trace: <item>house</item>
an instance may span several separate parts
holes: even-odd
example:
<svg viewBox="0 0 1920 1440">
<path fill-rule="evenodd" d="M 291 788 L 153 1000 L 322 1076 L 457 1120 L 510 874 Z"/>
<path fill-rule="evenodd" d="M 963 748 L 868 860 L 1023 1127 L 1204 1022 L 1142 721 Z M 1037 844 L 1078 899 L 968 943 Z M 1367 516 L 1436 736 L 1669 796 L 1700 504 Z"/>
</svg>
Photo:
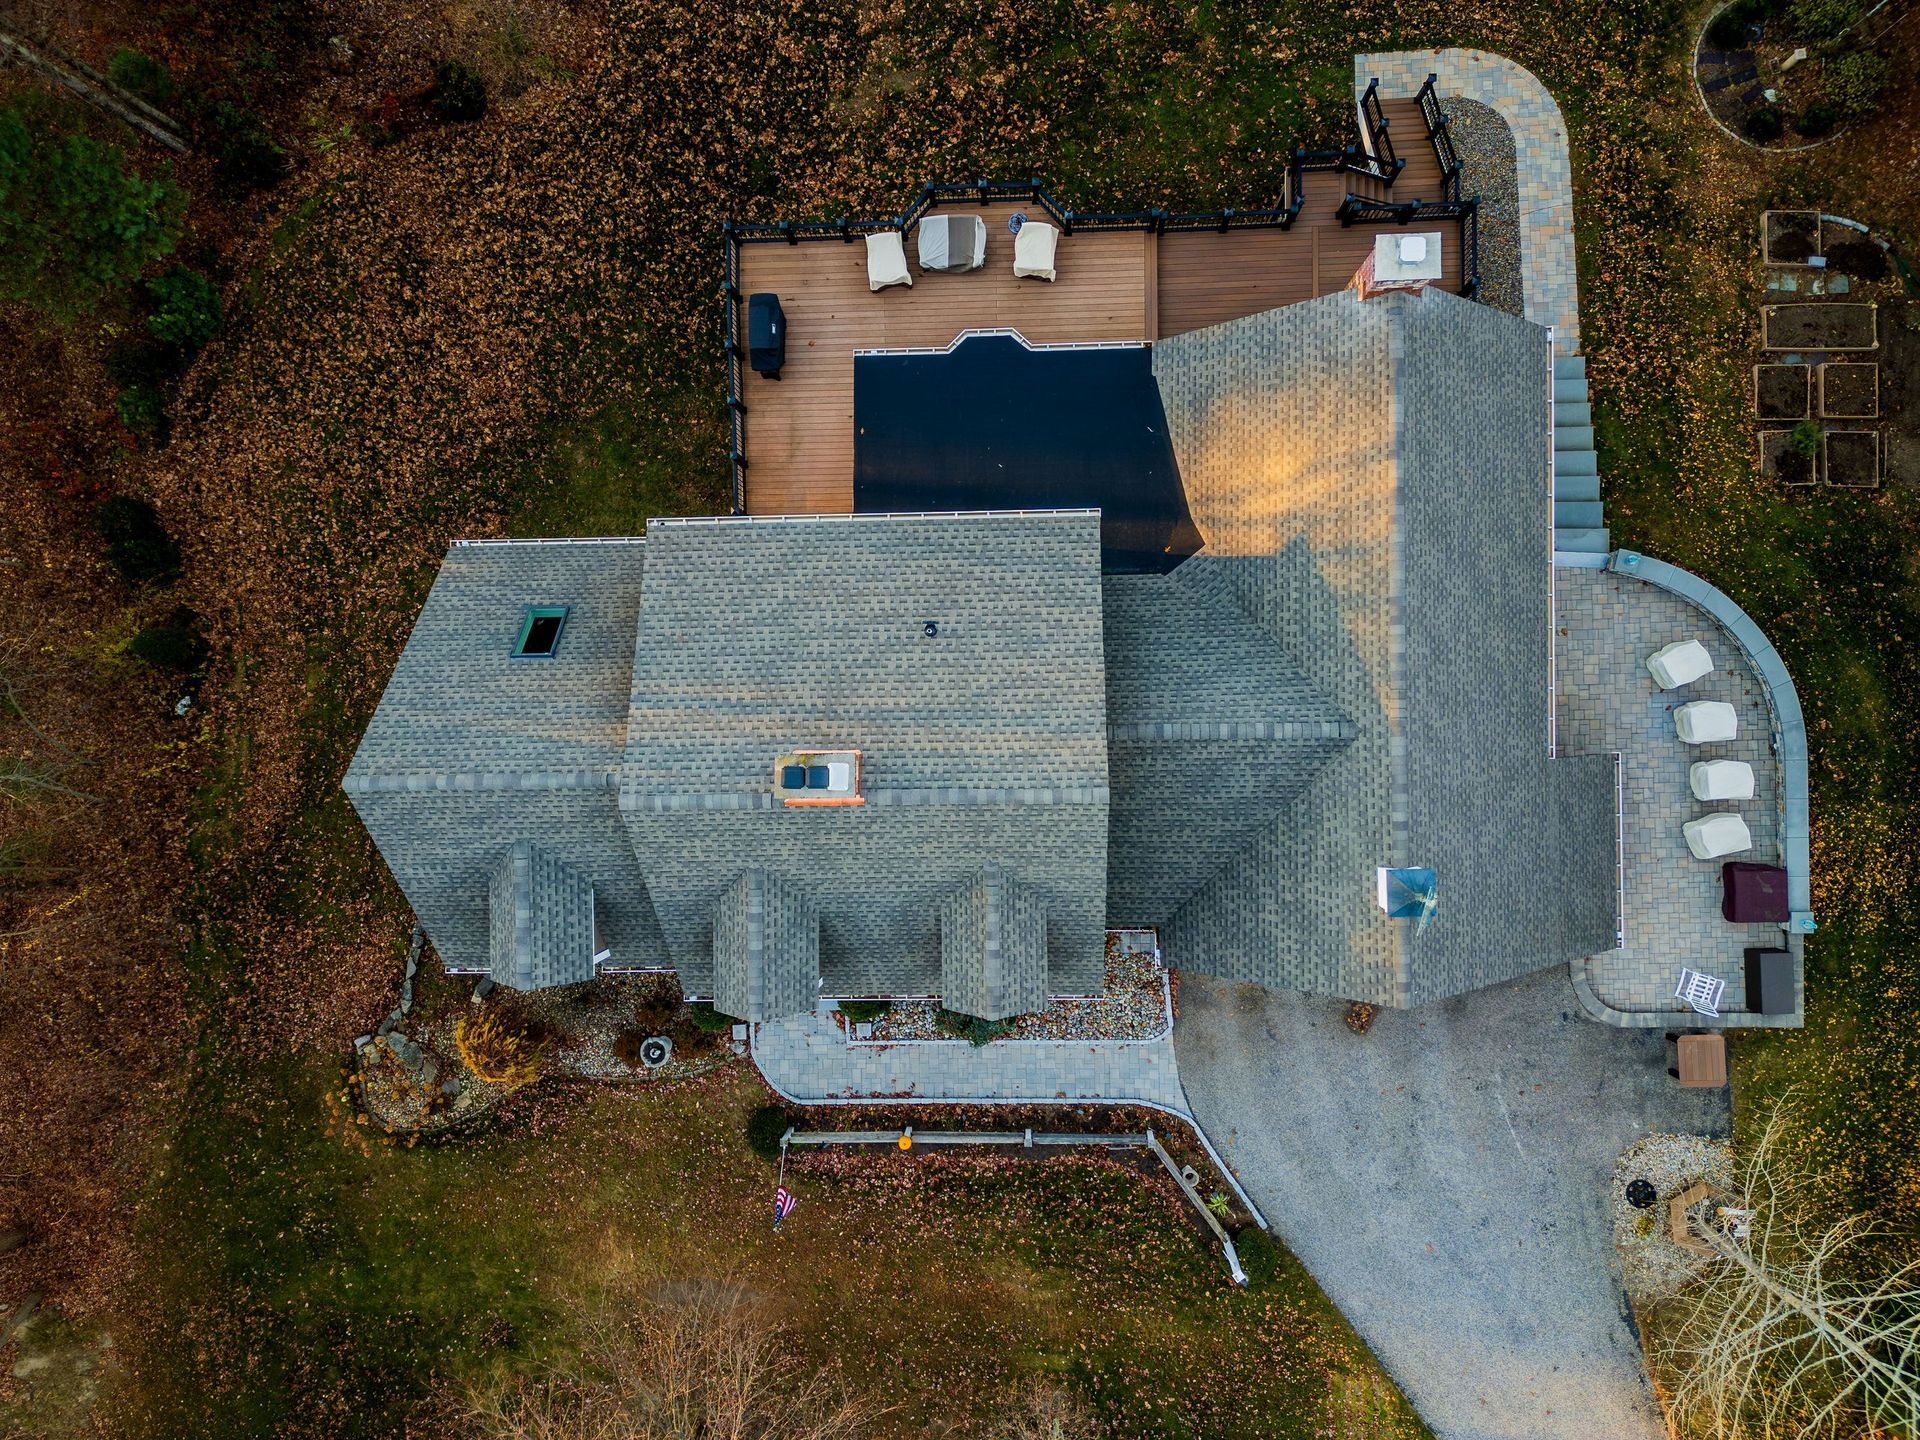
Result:
<svg viewBox="0 0 1920 1440">
<path fill-rule="evenodd" d="M 1106 929 L 1151 925 L 1171 966 L 1287 989 L 1410 1008 L 1567 963 L 1582 1007 L 1613 1025 L 1672 1025 L 1675 962 L 1737 971 L 1741 945 L 1785 944 L 1795 980 L 1787 1010 L 1756 1005 L 1715 1023 L 1796 1023 L 1807 888 L 1804 741 L 1790 682 L 1752 623 L 1692 576 L 1608 547 L 1587 425 L 1583 365 L 1546 327 L 1476 302 L 1478 223 L 1428 85 L 1412 100 L 1360 96 L 1361 146 L 1295 158 L 1272 211 L 1076 216 L 1035 183 L 930 187 L 895 220 L 725 227 L 734 515 L 652 520 L 641 538 L 455 542 L 343 784 L 448 968 L 523 989 L 577 983 L 611 970 L 669 970 L 723 1012 L 758 1021 L 810 1011 L 823 998 L 923 996 L 992 1020 L 1102 987 Z M 1764 711 L 1779 763 L 1763 767 L 1761 829 L 1785 865 L 1791 924 L 1726 929 L 1707 869 L 1677 870 L 1687 757 L 1659 735 L 1667 702 L 1611 637 L 1682 638 L 1702 609 L 1737 695 Z M 983 266 L 874 291 L 859 242 L 947 206 L 981 216 Z M 1059 230 L 1052 283 L 1013 276 L 1013 232 L 1042 214 Z M 749 374 L 750 311 L 788 348 Z M 1396 156 L 1387 124 L 1432 143 Z M 1379 284 L 1405 260 L 1419 283 Z"/>
<path fill-rule="evenodd" d="M 1444 292 L 1363 299 L 1348 290 L 1174 337 L 1145 352 L 1202 549 L 1162 571 L 1106 567 L 1097 509 L 656 520 L 635 540 L 458 543 L 452 548 L 344 784 L 447 965 L 519 987 L 575 983 L 606 967 L 677 969 L 687 990 L 752 1020 L 810 1009 L 820 995 L 939 995 L 950 1007 L 994 1019 L 1099 987 L 1108 925 L 1159 926 L 1171 964 L 1263 983 L 1406 1006 L 1457 993 L 1605 947 L 1615 919 L 1611 761 L 1548 757 L 1548 340 L 1540 328 Z M 1390 917 L 1377 902 L 1380 870 L 1434 869 L 1439 903 L 1421 924 Z M 815 804 L 781 786 L 781 768 L 832 753 L 858 767 L 842 804 Z M 967 340 L 945 354 L 957 375 L 969 364 Z"/>
</svg>

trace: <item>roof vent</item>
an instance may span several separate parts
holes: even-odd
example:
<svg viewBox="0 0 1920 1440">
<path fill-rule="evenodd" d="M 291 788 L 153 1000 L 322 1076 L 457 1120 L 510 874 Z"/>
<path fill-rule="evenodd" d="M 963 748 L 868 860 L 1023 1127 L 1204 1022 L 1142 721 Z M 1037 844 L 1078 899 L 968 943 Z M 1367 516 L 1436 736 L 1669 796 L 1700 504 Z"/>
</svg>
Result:
<svg viewBox="0 0 1920 1440">
<path fill-rule="evenodd" d="M 861 752 L 857 750 L 808 750 L 789 752 L 776 757 L 773 776 L 775 796 L 788 807 L 864 804 L 860 793 L 861 771 Z"/>
<path fill-rule="evenodd" d="M 927 620 L 923 626 L 923 633 L 925 637 L 930 639 L 938 637 L 938 622 L 931 620 Z"/>
</svg>

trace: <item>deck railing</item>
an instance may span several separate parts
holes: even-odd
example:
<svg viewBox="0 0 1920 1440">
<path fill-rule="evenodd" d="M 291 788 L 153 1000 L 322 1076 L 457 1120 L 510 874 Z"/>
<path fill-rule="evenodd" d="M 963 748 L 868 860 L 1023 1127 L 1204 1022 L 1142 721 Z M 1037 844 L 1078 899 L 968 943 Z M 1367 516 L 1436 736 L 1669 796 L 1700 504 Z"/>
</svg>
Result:
<svg viewBox="0 0 1920 1440">
<path fill-rule="evenodd" d="M 1373 176 L 1391 185 L 1405 165 L 1405 159 L 1397 157 L 1389 131 L 1389 123 L 1378 95 L 1379 80 L 1375 77 L 1370 82 L 1359 103 L 1359 116 L 1362 133 L 1366 141 L 1366 151 L 1371 158 Z"/>
<path fill-rule="evenodd" d="M 1450 136 L 1448 119 L 1442 112 L 1436 89 L 1436 76 L 1430 73 L 1416 95 L 1430 142 L 1433 146 L 1442 176 L 1443 193 L 1447 199 L 1459 201 L 1461 164 Z"/>
<path fill-rule="evenodd" d="M 748 244 L 854 241 L 883 230 L 906 231 L 932 207 L 944 203 L 1027 202 L 1045 213 L 1065 234 L 1134 231 L 1165 233 L 1291 228 L 1304 204 L 1307 172 L 1347 173 L 1390 184 L 1406 164 L 1395 152 L 1375 79 L 1360 98 L 1359 113 L 1366 145 L 1319 151 L 1297 150 L 1288 162 L 1285 201 L 1278 207 L 1184 212 L 1153 208 L 1139 211 L 1077 213 L 1060 205 L 1037 176 L 1024 180 L 979 180 L 924 185 L 908 208 L 897 217 L 724 224 L 724 334 L 731 441 L 729 458 L 735 514 L 745 513 L 746 437 L 745 356 L 741 338 L 740 246 Z M 1479 285 L 1477 199 L 1460 196 L 1460 168 L 1435 91 L 1435 77 L 1430 74 L 1416 97 L 1443 176 L 1443 198 L 1436 202 L 1396 202 L 1348 193 L 1337 213 L 1342 225 L 1460 220 L 1463 239 L 1463 295 L 1475 296 Z"/>
</svg>

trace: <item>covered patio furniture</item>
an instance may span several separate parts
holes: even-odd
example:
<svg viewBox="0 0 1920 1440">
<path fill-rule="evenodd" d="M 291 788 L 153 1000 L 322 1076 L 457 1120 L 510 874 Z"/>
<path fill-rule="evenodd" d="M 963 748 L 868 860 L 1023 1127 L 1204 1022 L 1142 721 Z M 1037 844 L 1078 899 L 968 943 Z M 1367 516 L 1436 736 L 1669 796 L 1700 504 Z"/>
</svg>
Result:
<svg viewBox="0 0 1920 1440">
<path fill-rule="evenodd" d="M 1658 686 L 1664 690 L 1686 685 L 1710 673 L 1714 668 L 1710 654 L 1701 642 L 1691 639 L 1666 645 L 1647 660 L 1647 667 Z"/>
<path fill-rule="evenodd" d="M 976 215 L 941 215 L 924 216 L 918 223 L 918 259 L 922 271 L 961 273 L 981 268 L 985 261 L 987 229 L 984 220 Z"/>
<path fill-rule="evenodd" d="M 1674 997 L 1684 1002 L 1696 1013 L 1716 1017 L 1720 1014 L 1718 1007 L 1725 992 L 1725 981 L 1716 976 L 1686 968 L 1682 968 Z"/>
<path fill-rule="evenodd" d="M 783 308 L 776 293 L 762 292 L 750 295 L 748 301 L 748 326 L 750 366 L 752 370 L 770 380 L 779 380 L 785 356 L 786 324 Z"/>
<path fill-rule="evenodd" d="M 1729 862 L 1722 867 L 1723 918 L 1733 923 L 1786 923 L 1789 918 L 1789 910 L 1786 871 L 1779 866 L 1749 862 Z"/>
<path fill-rule="evenodd" d="M 1680 740 L 1690 745 L 1735 739 L 1737 732 L 1737 715 L 1731 703 L 1717 701 L 1695 701 L 1678 707 L 1674 712 L 1676 732 Z"/>
<path fill-rule="evenodd" d="M 1792 1013 L 1795 1004 L 1794 981 L 1790 953 L 1784 949 L 1749 948 L 1744 951 L 1746 1008 L 1750 1011 L 1763 1014 Z"/>
<path fill-rule="evenodd" d="M 1051 224 L 1029 220 L 1016 233 L 1014 249 L 1014 274 L 1016 278 L 1036 278 L 1051 282 L 1056 278 L 1055 263 L 1059 229 Z"/>
<path fill-rule="evenodd" d="M 870 233 L 866 237 L 868 279 L 870 290 L 876 292 L 894 285 L 912 286 L 913 280 L 909 270 L 902 236 L 898 231 L 887 230 Z"/>
<path fill-rule="evenodd" d="M 1718 1032 L 1696 1033 L 1670 1033 L 1669 1038 L 1669 1074 L 1684 1088 L 1719 1088 L 1729 1083 L 1724 1035 Z"/>
<path fill-rule="evenodd" d="M 1751 848 L 1751 835 L 1745 820 L 1737 814 L 1720 812 L 1683 823 L 1683 835 L 1692 854 L 1698 859 L 1707 860 L 1744 852 Z"/>
<path fill-rule="evenodd" d="M 1694 796 L 1701 801 L 1744 800 L 1753 798 L 1755 791 L 1755 776 L 1752 766 L 1747 761 L 1721 760 L 1695 762 L 1689 766 L 1689 784 Z"/>
</svg>

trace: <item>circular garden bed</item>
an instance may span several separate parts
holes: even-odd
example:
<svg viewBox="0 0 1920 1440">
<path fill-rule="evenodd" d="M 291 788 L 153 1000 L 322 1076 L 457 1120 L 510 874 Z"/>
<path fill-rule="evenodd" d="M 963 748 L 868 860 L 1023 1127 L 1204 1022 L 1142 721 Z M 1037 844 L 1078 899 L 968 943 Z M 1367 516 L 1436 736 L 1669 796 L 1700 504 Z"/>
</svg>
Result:
<svg viewBox="0 0 1920 1440">
<path fill-rule="evenodd" d="M 1696 81 L 1705 107 L 1724 130 L 1759 148 L 1789 150 L 1819 144 L 1847 122 L 1873 111 L 1888 80 L 1891 66 L 1885 57 L 1858 42 L 1857 25 L 1866 10 L 1861 0 L 1733 0 L 1716 11 L 1703 30 L 1694 56 Z"/>
</svg>

